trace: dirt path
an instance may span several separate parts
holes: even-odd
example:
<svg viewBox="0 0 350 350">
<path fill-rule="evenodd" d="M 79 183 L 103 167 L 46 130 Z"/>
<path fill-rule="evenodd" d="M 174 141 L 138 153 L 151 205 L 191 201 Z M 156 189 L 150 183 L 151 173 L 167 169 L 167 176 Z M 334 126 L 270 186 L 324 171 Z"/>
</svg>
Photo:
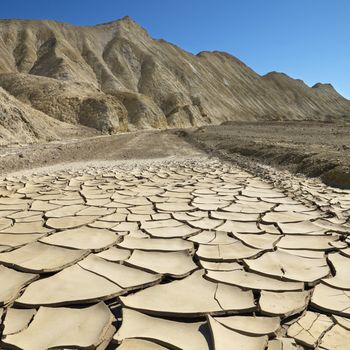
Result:
<svg viewBox="0 0 350 350">
<path fill-rule="evenodd" d="M 89 162 L 109 160 L 134 160 L 190 156 L 207 154 L 219 157 L 241 166 L 255 174 L 261 174 L 265 171 L 266 165 L 297 174 L 301 174 L 311 177 L 320 177 L 325 184 L 343 188 L 350 188 L 350 124 L 310 122 L 233 122 L 218 126 L 208 126 L 191 129 L 158 131 L 154 130 L 122 134 L 110 136 L 103 136 L 45 144 L 37 144 L 20 147 L 0 147 L 0 174 L 60 164 L 68 164 L 74 162 Z"/>
<path fill-rule="evenodd" d="M 172 131 L 153 131 L 148 131 L 97 137 L 52 143 L 28 145 L 20 147 L 6 147 L 0 148 L 0 174 L 58 164 L 67 164 L 73 162 L 83 162 L 101 160 L 153 159 L 158 158 L 190 156 L 200 155 L 205 153 L 178 136 Z"/>
</svg>

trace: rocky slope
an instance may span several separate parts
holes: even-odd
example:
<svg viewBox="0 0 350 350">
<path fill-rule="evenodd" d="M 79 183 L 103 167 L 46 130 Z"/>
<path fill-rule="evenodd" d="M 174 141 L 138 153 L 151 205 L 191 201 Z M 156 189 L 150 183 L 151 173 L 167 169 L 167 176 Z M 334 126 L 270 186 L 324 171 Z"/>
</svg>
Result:
<svg viewBox="0 0 350 350">
<path fill-rule="evenodd" d="M 273 72 L 261 77 L 239 60 L 224 52 L 202 52 L 194 56 L 163 40 L 154 40 L 139 26 L 128 17 L 111 23 L 88 27 L 78 27 L 67 24 L 50 21 L 0 20 L 0 86 L 16 98 L 10 100 L 22 107 L 24 104 L 62 122 L 94 128 L 105 133 L 150 128 L 186 127 L 220 123 L 229 120 L 255 120 L 260 119 L 289 120 L 350 118 L 350 102 L 342 97 L 329 84 L 317 84 L 311 88 L 299 80 L 295 80 L 283 74 Z M 1 142 L 9 141 L 10 127 L 0 121 L 5 131 L 0 133 Z M 56 133 L 56 125 L 47 128 L 47 134 Z"/>
<path fill-rule="evenodd" d="M 26 143 L 31 143 L 39 141 L 47 142 L 57 140 L 64 138 L 77 138 L 89 136 L 96 134 L 94 129 L 78 126 L 56 120 L 18 100 L 5 91 L 4 89 L 0 88 L 0 146 L 9 144 Z"/>
</svg>

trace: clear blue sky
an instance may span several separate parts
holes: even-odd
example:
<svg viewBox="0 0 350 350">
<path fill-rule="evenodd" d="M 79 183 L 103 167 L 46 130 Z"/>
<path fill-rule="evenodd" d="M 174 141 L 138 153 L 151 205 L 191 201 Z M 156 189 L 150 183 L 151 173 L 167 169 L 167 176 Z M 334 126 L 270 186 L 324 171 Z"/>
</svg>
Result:
<svg viewBox="0 0 350 350">
<path fill-rule="evenodd" d="M 129 15 L 146 29 L 154 38 L 163 38 L 193 53 L 204 50 L 214 50 L 227 51 L 242 60 L 261 75 L 273 70 L 284 72 L 293 77 L 303 79 L 307 84 L 312 85 L 317 82 L 331 82 L 340 93 L 350 99 L 350 0 L 98 0 L 2 0 L 0 18 L 52 19 L 79 25 L 91 25 L 117 19 Z"/>
</svg>

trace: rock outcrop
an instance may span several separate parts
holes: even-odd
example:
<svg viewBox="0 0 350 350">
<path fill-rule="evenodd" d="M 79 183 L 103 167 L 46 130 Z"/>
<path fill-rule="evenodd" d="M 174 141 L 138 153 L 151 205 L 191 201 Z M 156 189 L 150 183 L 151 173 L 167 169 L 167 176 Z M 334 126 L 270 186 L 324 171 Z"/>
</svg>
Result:
<svg viewBox="0 0 350 350">
<path fill-rule="evenodd" d="M 97 133 L 94 129 L 78 126 L 56 120 L 18 100 L 5 91 L 4 89 L 0 88 L 0 145 L 23 143 L 44 142 L 58 140 L 62 138 L 73 138 L 85 136 L 91 136 Z"/>
</svg>

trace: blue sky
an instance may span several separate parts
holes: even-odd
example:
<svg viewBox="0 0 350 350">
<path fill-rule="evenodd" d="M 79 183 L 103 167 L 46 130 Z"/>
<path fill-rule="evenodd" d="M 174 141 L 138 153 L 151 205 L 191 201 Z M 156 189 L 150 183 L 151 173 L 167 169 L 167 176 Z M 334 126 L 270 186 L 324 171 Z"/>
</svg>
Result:
<svg viewBox="0 0 350 350">
<path fill-rule="evenodd" d="M 203 50 L 214 50 L 227 51 L 243 61 L 260 74 L 265 74 L 272 70 L 284 72 L 295 78 L 303 79 L 310 86 L 318 82 L 330 82 L 341 93 L 350 99 L 350 0 L 344 0 L 133 0 L 14 0 L 6 1 L 1 2 L 0 18 L 52 19 L 79 25 L 91 25 L 110 21 L 128 15 L 145 28 L 154 38 L 163 38 L 191 52 L 196 53 Z"/>
</svg>

